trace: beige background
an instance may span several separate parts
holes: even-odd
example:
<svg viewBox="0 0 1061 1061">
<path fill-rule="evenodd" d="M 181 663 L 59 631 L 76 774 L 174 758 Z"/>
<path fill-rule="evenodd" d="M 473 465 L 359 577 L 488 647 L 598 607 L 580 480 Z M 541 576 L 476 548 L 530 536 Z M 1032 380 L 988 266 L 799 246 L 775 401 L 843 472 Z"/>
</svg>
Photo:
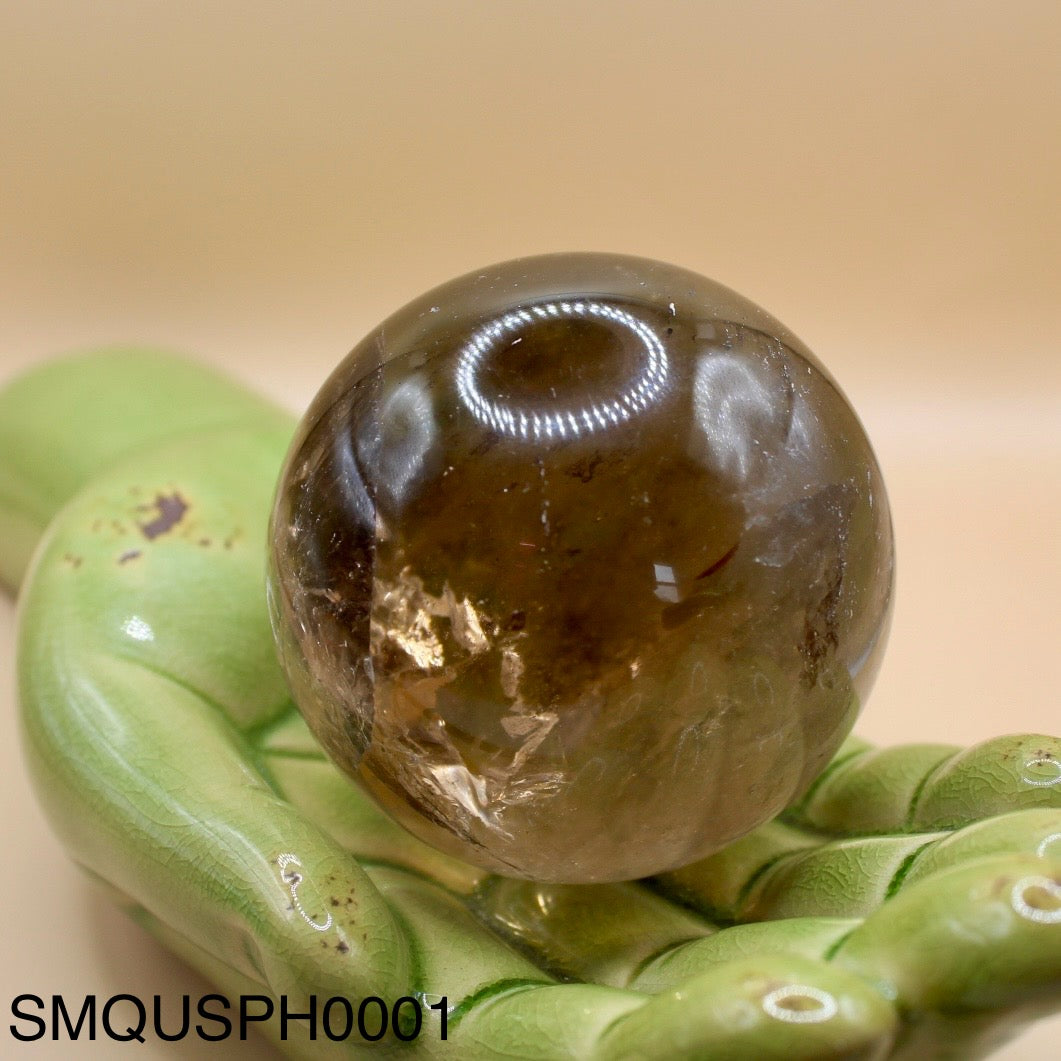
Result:
<svg viewBox="0 0 1061 1061">
<path fill-rule="evenodd" d="M 792 326 L 833 370 L 864 418 L 889 482 L 900 554 L 898 601 L 889 655 L 859 730 L 871 739 L 971 741 L 1012 730 L 1059 731 L 1056 612 L 1061 604 L 1061 10 L 1056 3 L 678 3 L 473 3 L 67 2 L 0 1 L 0 379 L 67 349 L 126 339 L 189 350 L 300 407 L 343 353 L 380 318 L 426 287 L 490 261 L 556 249 L 619 250 L 672 260 L 736 287 Z M 0 950 L 0 1027 L 17 992 L 201 994 L 205 987 L 88 891 L 48 834 L 21 773 L 12 700 L 13 608 L 0 603 L 0 805 L 4 813 L 4 930 Z M 261 1056 L 263 1046 L 150 1043 L 138 1057 Z M 1059 1019 L 1007 1048 L 1007 1059 L 1056 1056 Z M 75 1056 L 69 1048 L 41 1042 L 11 1056 Z M 105 1042 L 77 1047 L 76 1057 L 118 1056 Z"/>
</svg>

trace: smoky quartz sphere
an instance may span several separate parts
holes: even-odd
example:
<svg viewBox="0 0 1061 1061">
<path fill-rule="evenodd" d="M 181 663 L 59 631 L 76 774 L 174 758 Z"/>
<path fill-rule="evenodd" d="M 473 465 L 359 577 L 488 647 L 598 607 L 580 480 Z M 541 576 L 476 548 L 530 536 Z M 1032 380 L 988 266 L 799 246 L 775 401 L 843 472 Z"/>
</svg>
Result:
<svg viewBox="0 0 1061 1061">
<path fill-rule="evenodd" d="M 882 476 L 862 427 L 838 386 L 801 342 L 757 306 L 712 281 L 668 264 L 616 255 L 563 254 L 512 261 L 461 277 L 408 304 L 364 339 L 329 378 L 300 425 L 281 476 L 271 528 L 270 603 L 282 661 L 299 708 L 331 758 L 413 834 L 442 850 L 499 873 L 545 881 L 598 882 L 642 877 L 697 860 L 775 815 L 805 791 L 845 738 L 872 683 L 886 637 L 893 583 L 892 531 Z"/>
</svg>

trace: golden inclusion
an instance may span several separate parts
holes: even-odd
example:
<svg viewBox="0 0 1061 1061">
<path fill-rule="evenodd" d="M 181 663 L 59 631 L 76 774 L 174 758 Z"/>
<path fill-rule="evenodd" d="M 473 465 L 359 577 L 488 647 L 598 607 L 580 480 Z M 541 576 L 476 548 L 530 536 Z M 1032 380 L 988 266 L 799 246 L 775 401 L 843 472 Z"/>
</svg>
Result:
<svg viewBox="0 0 1061 1061">
<path fill-rule="evenodd" d="M 415 835 L 450 853 L 503 874 L 570 883 L 629 879 L 670 869 L 702 857 L 775 815 L 804 791 L 846 736 L 874 677 L 886 636 L 893 580 L 892 534 L 884 486 L 864 430 L 835 383 L 799 340 L 759 308 L 720 285 L 671 265 L 616 255 L 566 254 L 510 261 L 455 280 L 410 303 L 371 333 L 332 374 L 303 420 L 283 470 L 273 518 L 270 600 L 282 660 L 299 707 L 329 755 Z"/>
</svg>

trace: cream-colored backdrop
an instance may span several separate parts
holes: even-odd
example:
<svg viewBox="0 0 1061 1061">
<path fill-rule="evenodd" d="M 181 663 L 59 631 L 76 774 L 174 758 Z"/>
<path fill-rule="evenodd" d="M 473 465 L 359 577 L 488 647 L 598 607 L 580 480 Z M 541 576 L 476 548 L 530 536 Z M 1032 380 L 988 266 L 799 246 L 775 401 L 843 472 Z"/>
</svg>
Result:
<svg viewBox="0 0 1061 1061">
<path fill-rule="evenodd" d="M 301 407 L 338 358 L 377 320 L 428 286 L 490 261 L 556 249 L 611 249 L 668 259 L 714 277 L 755 299 L 797 331 L 833 370 L 867 422 L 890 486 L 900 554 L 898 601 L 889 655 L 859 730 L 873 739 L 972 741 L 1011 730 L 1061 731 L 1057 691 L 1061 517 L 1061 10 L 1055 2 L 551 2 L 152 2 L 0 0 L 0 379 L 64 350 L 122 339 L 163 345 L 195 353 Z M 0 944 L 0 1006 L 17 994 L 202 993 L 204 986 L 88 891 L 48 834 L 21 773 L 12 701 L 13 610 L 0 604 L 4 930 Z M 1000 1056 L 1012 1059 L 1055 1056 L 1061 1020 L 1029 1033 Z M 199 1057 L 203 1044 L 149 1044 L 139 1057 Z M 266 1056 L 262 1046 L 225 1044 L 207 1056 Z M 114 1044 L 79 1044 L 77 1057 L 115 1057 Z M 72 1056 L 69 1046 L 39 1043 L 25 1056 Z"/>
</svg>

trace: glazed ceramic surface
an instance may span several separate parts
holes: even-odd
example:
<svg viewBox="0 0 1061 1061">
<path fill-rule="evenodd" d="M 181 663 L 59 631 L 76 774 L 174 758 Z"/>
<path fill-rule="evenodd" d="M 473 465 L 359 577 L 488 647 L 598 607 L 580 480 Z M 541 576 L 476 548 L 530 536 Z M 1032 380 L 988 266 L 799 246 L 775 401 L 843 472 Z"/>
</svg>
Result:
<svg viewBox="0 0 1061 1061">
<path fill-rule="evenodd" d="M 423 1030 L 408 1044 L 391 1031 L 374 1049 L 406 1056 L 463 1058 L 978 1057 L 1028 1020 L 1057 1007 L 1061 967 L 1061 785 L 1061 742 L 1045 735 L 1005 737 L 965 750 L 940 744 L 877 750 L 850 740 L 796 807 L 704 861 L 646 882 L 569 886 L 505 880 L 437 852 L 400 830 L 333 767 L 296 713 L 273 653 L 264 586 L 267 523 L 275 480 L 294 425 L 289 418 L 201 368 L 143 351 L 113 351 L 43 367 L 0 392 L 0 507 L 4 580 L 21 592 L 18 662 L 25 748 L 39 799 L 71 857 L 126 909 L 227 994 L 260 993 L 303 1013 L 313 998 L 415 997 L 424 1008 Z M 340 1042 L 308 1041 L 306 1022 L 289 1022 L 283 1048 L 293 1056 L 355 1055 L 365 1047 L 356 1034 Z"/>
</svg>

